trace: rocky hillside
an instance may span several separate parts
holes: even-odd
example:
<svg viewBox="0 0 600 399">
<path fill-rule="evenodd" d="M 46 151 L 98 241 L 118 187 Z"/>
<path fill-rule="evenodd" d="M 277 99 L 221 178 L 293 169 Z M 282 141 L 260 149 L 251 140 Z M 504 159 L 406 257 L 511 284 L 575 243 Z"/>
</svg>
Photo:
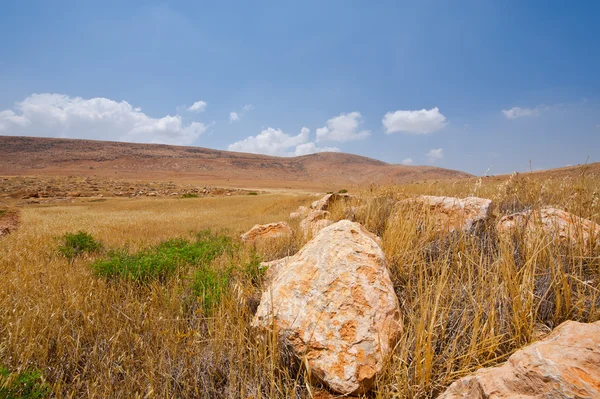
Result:
<svg viewBox="0 0 600 399">
<path fill-rule="evenodd" d="M 428 166 L 414 166 L 394 165 L 361 156 L 341 153 L 321 153 L 298 157 L 279 157 L 223 151 L 194 147 L 187 147 L 153 144 L 139 144 L 82 140 L 0 136 L 0 175 L 59 175 L 96 176 L 144 179 L 185 179 L 212 182 L 227 182 L 231 185 L 249 185 L 269 187 L 340 187 L 378 183 L 404 183 L 414 181 L 434 179 L 463 178 L 471 175 L 457 171 Z"/>
</svg>

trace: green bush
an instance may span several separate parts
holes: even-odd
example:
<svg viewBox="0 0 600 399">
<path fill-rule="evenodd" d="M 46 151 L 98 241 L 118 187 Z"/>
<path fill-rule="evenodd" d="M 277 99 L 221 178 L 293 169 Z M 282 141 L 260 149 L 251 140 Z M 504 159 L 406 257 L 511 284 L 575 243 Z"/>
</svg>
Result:
<svg viewBox="0 0 600 399">
<path fill-rule="evenodd" d="M 249 192 L 248 195 L 258 195 L 258 192 L 257 192 L 251 191 L 253 192 Z"/>
<path fill-rule="evenodd" d="M 108 258 L 95 261 L 91 266 L 96 275 L 108 278 L 119 278 L 141 282 L 147 282 L 153 280 L 163 281 L 183 265 L 192 265 L 207 266 L 216 258 L 226 251 L 231 251 L 232 243 L 230 238 L 222 235 L 216 235 L 206 231 L 197 234 L 194 240 L 188 240 L 181 238 L 168 240 L 154 247 L 132 254 L 122 250 L 112 251 L 108 253 Z"/>
<path fill-rule="evenodd" d="M 68 259 L 72 259 L 85 253 L 91 254 L 99 252 L 103 247 L 102 243 L 94 239 L 92 235 L 83 231 L 80 231 L 76 233 L 65 233 L 62 238 L 62 244 L 58 249 L 60 253 Z"/>
<path fill-rule="evenodd" d="M 342 189 L 338 191 L 338 193 L 343 194 L 348 193 L 348 190 L 346 189 Z"/>
<path fill-rule="evenodd" d="M 48 385 L 44 383 L 41 372 L 35 370 L 26 370 L 22 372 L 11 375 L 10 371 L 7 368 L 0 366 L 0 399 L 39 399 L 48 397 L 51 393 Z"/>
<path fill-rule="evenodd" d="M 182 195 L 181 198 L 198 198 L 198 195 L 193 193 L 186 193 Z"/>
<path fill-rule="evenodd" d="M 7 213 L 7 209 L 0 209 L 0 216 L 2 216 Z"/>
</svg>

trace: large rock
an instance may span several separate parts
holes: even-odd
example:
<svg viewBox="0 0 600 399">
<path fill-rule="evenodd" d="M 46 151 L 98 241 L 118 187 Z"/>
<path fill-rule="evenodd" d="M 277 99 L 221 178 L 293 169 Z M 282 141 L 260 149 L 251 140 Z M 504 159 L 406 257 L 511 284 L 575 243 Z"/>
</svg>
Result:
<svg viewBox="0 0 600 399">
<path fill-rule="evenodd" d="M 521 231 L 530 236 L 541 230 L 546 234 L 556 239 L 561 243 L 567 244 L 582 243 L 586 246 L 600 244 L 600 225 L 562 210 L 548 207 L 537 211 L 530 210 L 505 216 L 501 218 L 496 226 L 498 232 L 502 234 L 517 231 Z"/>
<path fill-rule="evenodd" d="M 487 221 L 492 216 L 493 204 L 492 200 L 475 197 L 460 198 L 440 196 L 428 196 L 424 195 L 407 201 L 410 203 L 424 208 L 429 214 L 431 218 L 431 222 L 435 223 L 435 231 L 458 231 L 471 232 Z"/>
<path fill-rule="evenodd" d="M 242 241 L 247 242 L 251 242 L 268 240 L 280 238 L 287 238 L 292 237 L 294 233 L 290 226 L 285 222 L 276 222 L 263 225 L 256 225 L 251 229 L 247 232 L 241 235 Z"/>
<path fill-rule="evenodd" d="M 493 399 L 516 398 L 539 399 L 562 398 L 600 398 L 600 322 L 587 324 L 571 321 L 567 321 L 558 327 L 546 338 L 516 352 L 501 366 L 481 369 L 471 375 L 455 381 L 438 399 Z"/>
<path fill-rule="evenodd" d="M 329 211 L 317 210 L 311 210 L 305 218 L 301 221 L 299 225 L 299 229 L 302 233 L 305 238 L 307 238 L 315 235 L 324 228 L 334 223 L 328 219 L 330 215 Z"/>
<path fill-rule="evenodd" d="M 358 224 L 346 220 L 342 220 L 322 230 L 295 255 L 281 265 L 271 284 L 264 293 L 252 324 L 265 329 L 274 328 L 283 342 L 299 359 L 305 359 L 312 376 L 323 382 L 333 391 L 343 394 L 366 392 L 372 385 L 394 343 L 401 329 L 399 304 L 388 271 L 384 254 L 371 235 Z"/>
</svg>

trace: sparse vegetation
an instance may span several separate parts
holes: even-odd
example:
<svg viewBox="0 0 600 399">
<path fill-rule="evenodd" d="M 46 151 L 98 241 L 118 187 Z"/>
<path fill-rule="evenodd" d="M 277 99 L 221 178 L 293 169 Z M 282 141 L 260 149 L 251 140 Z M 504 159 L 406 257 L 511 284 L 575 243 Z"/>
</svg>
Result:
<svg viewBox="0 0 600 399">
<path fill-rule="evenodd" d="M 102 243 L 94 239 L 92 235 L 84 231 L 80 231 L 76 233 L 65 233 L 62 237 L 62 244 L 58 249 L 60 253 L 68 259 L 73 259 L 83 254 L 89 254 L 98 253 L 103 248 Z"/>
<path fill-rule="evenodd" d="M 338 193 L 343 194 L 348 193 L 348 190 L 346 189 L 342 189 L 338 191 Z"/>
<path fill-rule="evenodd" d="M 54 397 L 101 397 L 308 398 L 316 391 L 302 367 L 290 367 L 289 359 L 280 355 L 277 340 L 265 338 L 249 327 L 253 306 L 261 295 L 262 272 L 259 259 L 269 260 L 295 252 L 304 242 L 300 235 L 280 246 L 262 248 L 258 256 L 255 247 L 237 245 L 238 235 L 256 224 L 286 219 L 290 212 L 315 200 L 312 196 L 272 195 L 236 196 L 225 202 L 216 197 L 184 202 L 169 198 L 107 201 L 78 207 L 67 204 L 26 208 L 28 223 L 21 227 L 21 240 L 0 240 L 0 275 L 4 276 L 0 296 L 0 361 L 16 369 L 30 365 L 44 371 Z M 600 319 L 600 253 L 580 245 L 561 247 L 541 231 L 528 246 L 518 234 L 508 238 L 497 237 L 491 225 L 479 235 L 456 234 L 445 238 L 418 223 L 419 215 L 396 205 L 398 201 L 420 194 L 487 197 L 495 201 L 497 216 L 550 204 L 600 223 L 600 177 L 590 174 L 583 177 L 542 177 L 535 175 L 516 175 L 507 179 L 485 179 L 371 188 L 360 193 L 365 205 L 356 212 L 356 220 L 380 235 L 402 311 L 404 331 L 371 397 L 433 398 L 454 380 L 481 367 L 503 362 L 513 351 L 545 334 L 564 320 L 594 321 Z M 101 259 L 71 263 L 54 255 L 56 231 L 74 231 L 78 229 L 94 231 L 95 240 L 114 250 Z M 213 232 L 190 237 L 189 232 L 211 227 Z M 332 219 L 344 218 L 343 210 L 332 208 Z M 213 233 L 227 227 L 231 234 Z"/>
<path fill-rule="evenodd" d="M 194 193 L 186 193 L 182 195 L 181 198 L 198 198 L 198 195 Z"/>
<path fill-rule="evenodd" d="M 249 194 L 247 195 L 258 195 L 258 192 L 252 191 L 247 193 Z"/>
</svg>

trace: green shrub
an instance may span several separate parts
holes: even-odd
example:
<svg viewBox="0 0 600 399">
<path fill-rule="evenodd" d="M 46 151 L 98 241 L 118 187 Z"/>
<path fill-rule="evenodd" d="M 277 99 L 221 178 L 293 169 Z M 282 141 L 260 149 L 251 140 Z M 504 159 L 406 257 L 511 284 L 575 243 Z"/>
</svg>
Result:
<svg viewBox="0 0 600 399">
<path fill-rule="evenodd" d="M 348 190 L 346 189 L 342 189 L 338 191 L 338 193 L 343 194 L 348 193 Z"/>
<path fill-rule="evenodd" d="M 108 278 L 119 278 L 141 282 L 156 280 L 163 281 L 183 265 L 194 265 L 207 266 L 216 258 L 226 251 L 231 251 L 232 243 L 230 238 L 222 235 L 216 235 L 206 231 L 197 234 L 194 240 L 188 240 L 181 238 L 168 240 L 154 247 L 131 254 L 123 250 L 112 251 L 108 254 L 108 258 L 95 261 L 91 266 L 96 275 Z"/>
<path fill-rule="evenodd" d="M 48 397 L 51 393 L 48 385 L 44 383 L 41 372 L 35 370 L 26 370 L 22 372 L 11 375 L 10 371 L 7 368 L 0 366 L 0 399 L 39 399 Z"/>
<path fill-rule="evenodd" d="M 193 193 L 186 193 L 182 195 L 181 198 L 198 198 L 198 195 Z"/>
<path fill-rule="evenodd" d="M 6 214 L 7 213 L 7 209 L 0 209 L 0 216 L 2 216 Z"/>
<path fill-rule="evenodd" d="M 258 192 L 257 192 L 251 191 L 253 192 L 249 192 L 248 195 L 258 195 Z"/>
<path fill-rule="evenodd" d="M 102 243 L 94 239 L 92 235 L 83 231 L 80 231 L 76 233 L 65 233 L 62 238 L 62 244 L 58 249 L 60 253 L 68 259 L 72 259 L 85 253 L 91 254 L 99 252 L 103 247 Z"/>
</svg>

